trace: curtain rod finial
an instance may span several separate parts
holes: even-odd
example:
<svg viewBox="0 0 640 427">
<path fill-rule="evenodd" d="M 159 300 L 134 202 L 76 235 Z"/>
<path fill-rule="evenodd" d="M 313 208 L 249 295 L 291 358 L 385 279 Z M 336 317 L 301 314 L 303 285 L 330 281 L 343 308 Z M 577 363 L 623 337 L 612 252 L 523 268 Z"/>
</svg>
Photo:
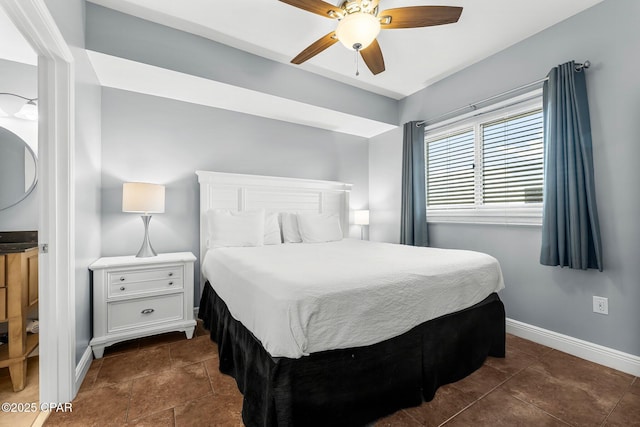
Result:
<svg viewBox="0 0 640 427">
<path fill-rule="evenodd" d="M 575 63 L 575 71 L 580 72 L 580 71 L 588 69 L 591 65 L 591 61 L 587 60 L 583 62 L 585 63 Z"/>
</svg>

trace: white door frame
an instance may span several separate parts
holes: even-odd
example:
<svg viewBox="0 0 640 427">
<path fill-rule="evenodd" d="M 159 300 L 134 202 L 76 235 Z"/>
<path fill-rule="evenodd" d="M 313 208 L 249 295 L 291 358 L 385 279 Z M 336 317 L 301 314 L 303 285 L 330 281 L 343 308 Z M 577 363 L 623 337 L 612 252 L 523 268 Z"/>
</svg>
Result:
<svg viewBox="0 0 640 427">
<path fill-rule="evenodd" d="M 74 60 L 71 52 L 43 0 L 0 0 L 0 4 L 14 24 L 38 54 L 38 87 L 39 121 L 38 125 L 39 181 L 39 242 L 41 249 L 39 260 L 40 380 L 40 401 L 61 403 L 71 401 L 75 394 L 75 296 L 74 161 L 74 118 L 75 114 L 74 89 Z M 48 250 L 43 253 L 42 245 L 48 245 Z"/>
</svg>

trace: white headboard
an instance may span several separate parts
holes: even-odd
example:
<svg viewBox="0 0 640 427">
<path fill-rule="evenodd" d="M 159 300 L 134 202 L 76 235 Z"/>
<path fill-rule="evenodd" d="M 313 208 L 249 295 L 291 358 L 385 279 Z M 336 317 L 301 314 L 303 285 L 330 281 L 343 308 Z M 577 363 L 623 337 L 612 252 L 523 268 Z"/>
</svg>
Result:
<svg viewBox="0 0 640 427">
<path fill-rule="evenodd" d="M 267 212 L 299 212 L 336 213 L 339 215 L 343 232 L 346 238 L 349 231 L 349 196 L 352 185 L 338 182 L 253 175 L 200 171 L 196 171 L 200 188 L 200 259 L 202 263 L 207 247 L 207 229 L 206 212 L 211 209 L 228 209 L 238 211 L 263 209 Z"/>
</svg>

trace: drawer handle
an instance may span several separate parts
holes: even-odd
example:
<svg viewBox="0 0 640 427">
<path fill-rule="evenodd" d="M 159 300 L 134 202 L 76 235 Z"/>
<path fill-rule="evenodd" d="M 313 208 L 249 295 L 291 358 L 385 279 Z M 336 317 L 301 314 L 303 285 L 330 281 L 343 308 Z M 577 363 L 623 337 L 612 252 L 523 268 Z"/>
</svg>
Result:
<svg viewBox="0 0 640 427">
<path fill-rule="evenodd" d="M 141 311 L 141 314 L 150 314 L 154 312 L 154 309 L 150 308 L 146 309 L 145 309 Z"/>
<path fill-rule="evenodd" d="M 168 283 L 169 285 L 173 285 L 174 282 L 173 281 L 169 281 Z"/>
<path fill-rule="evenodd" d="M 172 277 L 174 273 L 173 272 L 169 272 L 168 275 L 170 277 Z"/>
<path fill-rule="evenodd" d="M 122 285 L 120 288 L 121 291 L 124 291 L 125 289 L 124 285 L 123 287 Z"/>
<path fill-rule="evenodd" d="M 125 277 L 123 276 L 122 276 L 118 279 L 121 281 L 125 281 Z"/>
</svg>

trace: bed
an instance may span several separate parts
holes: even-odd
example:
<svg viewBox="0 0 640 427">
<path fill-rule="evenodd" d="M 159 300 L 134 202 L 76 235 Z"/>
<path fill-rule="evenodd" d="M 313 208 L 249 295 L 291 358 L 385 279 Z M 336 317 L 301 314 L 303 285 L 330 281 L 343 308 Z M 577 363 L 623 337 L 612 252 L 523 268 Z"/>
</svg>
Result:
<svg viewBox="0 0 640 427">
<path fill-rule="evenodd" d="M 480 367 L 487 356 L 504 357 L 505 319 L 504 308 L 497 294 L 503 285 L 499 264 L 491 256 L 468 251 L 456 251 L 366 242 L 350 239 L 321 243 L 208 249 L 210 236 L 206 213 L 212 209 L 243 211 L 263 209 L 269 212 L 315 212 L 337 215 L 345 237 L 349 235 L 348 211 L 350 186 L 343 183 L 220 173 L 199 171 L 201 228 L 202 292 L 199 315 L 218 347 L 221 371 L 234 377 L 243 396 L 243 421 L 248 426 L 353 426 L 364 425 L 401 408 L 418 405 L 424 400 L 431 400 L 440 385 L 459 380 Z"/>
</svg>

